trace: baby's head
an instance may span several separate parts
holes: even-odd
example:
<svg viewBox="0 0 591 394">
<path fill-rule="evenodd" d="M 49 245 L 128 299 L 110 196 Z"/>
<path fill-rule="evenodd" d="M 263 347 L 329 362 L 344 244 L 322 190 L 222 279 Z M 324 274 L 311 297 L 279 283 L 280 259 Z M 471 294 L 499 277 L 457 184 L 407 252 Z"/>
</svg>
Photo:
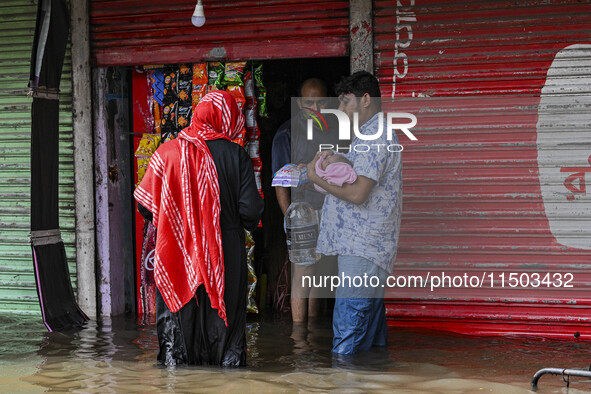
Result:
<svg viewBox="0 0 591 394">
<path fill-rule="evenodd" d="M 329 165 L 335 163 L 341 162 L 346 163 L 350 165 L 352 165 L 352 163 L 348 160 L 347 160 L 345 156 L 340 154 L 332 154 L 324 159 L 321 164 L 321 166 L 322 170 L 326 170 Z"/>
</svg>

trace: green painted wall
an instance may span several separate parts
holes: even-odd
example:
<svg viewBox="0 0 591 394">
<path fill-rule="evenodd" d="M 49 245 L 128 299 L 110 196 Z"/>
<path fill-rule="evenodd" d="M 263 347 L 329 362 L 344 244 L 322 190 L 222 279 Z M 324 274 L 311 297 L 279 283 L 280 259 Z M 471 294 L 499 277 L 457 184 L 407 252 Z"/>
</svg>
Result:
<svg viewBox="0 0 591 394">
<path fill-rule="evenodd" d="M 36 289 L 31 249 L 28 239 L 30 228 L 30 175 L 31 99 L 27 97 L 29 73 L 30 56 L 34 35 L 37 1 L 15 0 L 1 0 L 0 5 L 0 226 L 0 312 L 10 311 L 41 314 Z M 76 287 L 74 194 L 71 61 L 69 44 L 61 82 L 60 111 L 60 225 L 68 259 L 72 284 Z"/>
</svg>

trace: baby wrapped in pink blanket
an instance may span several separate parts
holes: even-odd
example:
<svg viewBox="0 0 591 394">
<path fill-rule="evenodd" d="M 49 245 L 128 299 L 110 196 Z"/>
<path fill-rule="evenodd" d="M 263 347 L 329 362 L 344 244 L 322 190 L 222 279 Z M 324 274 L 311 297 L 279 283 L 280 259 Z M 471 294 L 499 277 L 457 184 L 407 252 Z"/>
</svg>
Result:
<svg viewBox="0 0 591 394">
<path fill-rule="evenodd" d="M 332 185 L 341 186 L 345 183 L 354 183 L 357 178 L 357 175 L 354 170 L 350 161 L 342 154 L 336 153 L 325 158 L 320 157 L 314 166 L 317 174 L 328 183 Z M 315 184 L 314 186 L 319 192 L 326 193 L 326 190 Z"/>
</svg>

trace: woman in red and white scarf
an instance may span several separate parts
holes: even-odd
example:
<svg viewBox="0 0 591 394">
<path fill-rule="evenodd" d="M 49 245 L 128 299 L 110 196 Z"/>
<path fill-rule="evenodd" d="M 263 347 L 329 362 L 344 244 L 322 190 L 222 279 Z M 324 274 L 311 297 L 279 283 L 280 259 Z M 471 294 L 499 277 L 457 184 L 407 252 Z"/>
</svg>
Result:
<svg viewBox="0 0 591 394">
<path fill-rule="evenodd" d="M 153 155 L 143 180 L 134 193 L 136 200 L 152 214 L 145 214 L 157 228 L 157 236 L 154 271 L 157 288 L 157 328 L 160 351 L 157 359 L 166 365 L 183 364 L 210 364 L 228 366 L 246 365 L 245 323 L 246 313 L 247 275 L 244 230 L 256 227 L 263 209 L 263 203 L 257 191 L 251 160 L 244 149 L 232 141 L 244 128 L 244 117 L 232 96 L 225 91 L 214 91 L 204 97 L 195 109 L 190 126 L 184 129 L 177 138 L 160 146 Z"/>
</svg>

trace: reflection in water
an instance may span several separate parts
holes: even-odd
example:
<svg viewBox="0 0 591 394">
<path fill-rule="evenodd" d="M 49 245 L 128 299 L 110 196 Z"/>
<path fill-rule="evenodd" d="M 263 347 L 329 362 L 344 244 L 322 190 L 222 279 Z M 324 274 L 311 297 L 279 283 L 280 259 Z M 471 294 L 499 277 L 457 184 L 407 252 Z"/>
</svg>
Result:
<svg viewBox="0 0 591 394">
<path fill-rule="evenodd" d="M 439 392 L 470 393 L 479 391 L 510 393 L 527 392 L 534 372 L 544 367 L 587 368 L 590 360 L 586 357 L 588 343 L 572 341 L 546 341 L 537 339 L 483 338 L 449 335 L 433 332 L 391 329 L 388 349 L 376 349 L 355 357 L 338 357 L 331 354 L 332 331 L 329 318 L 314 325 L 292 325 L 288 318 L 275 316 L 251 318 L 247 330 L 249 367 L 232 369 L 213 367 L 161 367 L 156 365 L 157 343 L 154 325 L 138 326 L 131 317 L 88 322 L 82 330 L 66 333 L 47 333 L 38 316 L 0 315 L 0 392 L 39 392 L 52 391 L 95 392 L 160 391 L 165 390 L 185 392 L 233 392 L 238 390 L 248 392 L 336 391 L 359 392 Z M 559 377 L 544 376 L 540 382 L 540 392 L 566 392 Z M 580 378 L 572 378 L 570 393 L 583 392 L 591 387 L 591 383 Z"/>
</svg>

